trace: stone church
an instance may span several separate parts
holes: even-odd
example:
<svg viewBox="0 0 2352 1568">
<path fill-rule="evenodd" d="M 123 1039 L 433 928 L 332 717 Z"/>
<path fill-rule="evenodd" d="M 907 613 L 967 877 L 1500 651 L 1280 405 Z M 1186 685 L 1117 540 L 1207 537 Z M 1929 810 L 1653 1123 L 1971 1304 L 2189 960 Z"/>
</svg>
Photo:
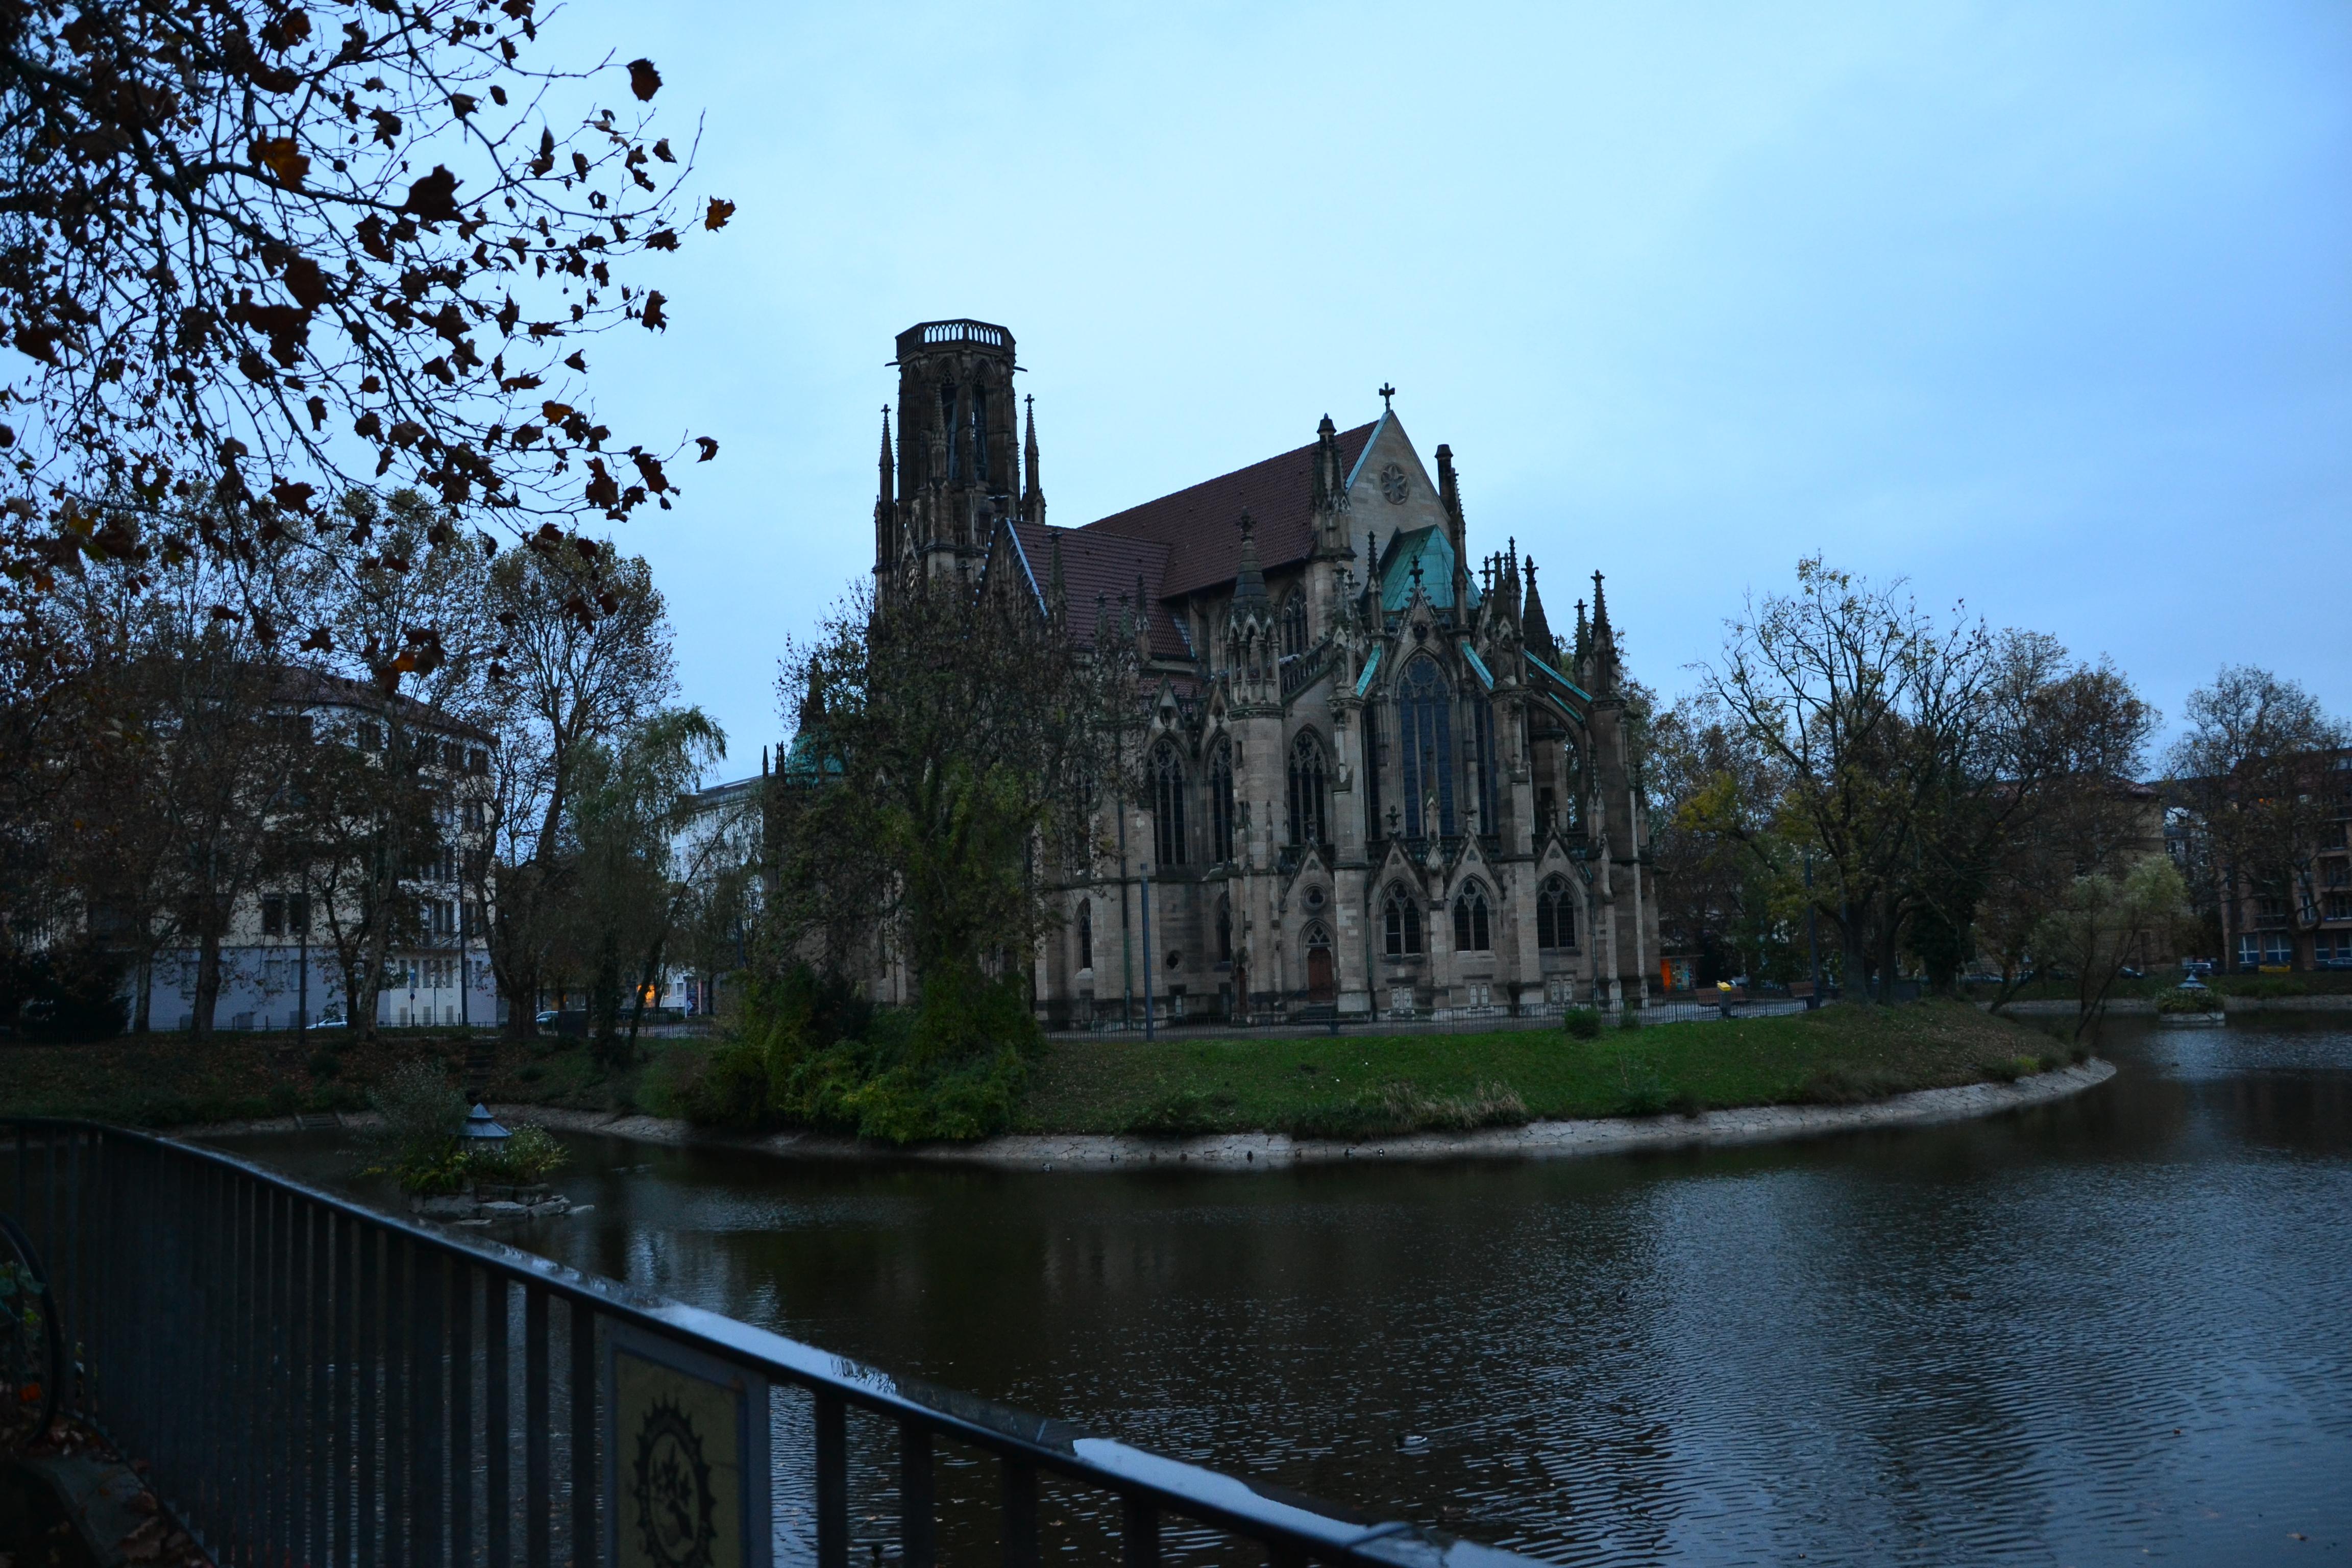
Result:
<svg viewBox="0 0 2352 1568">
<path fill-rule="evenodd" d="M 1382 387 L 1379 416 L 1344 431 L 1325 416 L 1309 443 L 1074 529 L 1048 524 L 1034 416 L 1017 421 L 1013 334 L 988 322 L 942 320 L 898 334 L 896 441 L 887 409 L 875 520 L 877 592 L 905 573 L 954 573 L 980 587 L 1004 580 L 1045 608 L 1056 576 L 1074 637 L 1132 638 L 1139 661 L 1143 798 L 1103 793 L 1097 859 L 1054 871 L 1062 924 L 1034 957 L 1034 998 L 1050 1026 L 1142 1022 L 1143 1016 L 1267 1023 L 1329 1016 L 1496 1014 L 1638 1000 L 1656 963 L 1657 926 L 1617 649 L 1598 573 L 1567 645 L 1550 631 L 1529 559 L 1510 543 L 1473 557 L 1452 449 L 1438 445 L 1432 473 Z"/>
</svg>

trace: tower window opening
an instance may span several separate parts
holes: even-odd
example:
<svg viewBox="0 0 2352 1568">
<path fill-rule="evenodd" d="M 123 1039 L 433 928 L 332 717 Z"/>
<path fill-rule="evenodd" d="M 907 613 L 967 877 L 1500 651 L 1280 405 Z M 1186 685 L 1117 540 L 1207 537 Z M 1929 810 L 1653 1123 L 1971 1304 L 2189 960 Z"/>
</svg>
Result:
<svg viewBox="0 0 2352 1568">
<path fill-rule="evenodd" d="M 1210 784 L 1213 847 L 1218 860 L 1230 861 L 1234 858 L 1234 836 L 1235 816 L 1231 742 L 1220 740 L 1213 755 Z"/>
<path fill-rule="evenodd" d="M 1540 949 L 1554 950 L 1571 948 L 1575 945 L 1575 914 L 1570 890 L 1565 879 L 1557 874 L 1546 879 L 1539 889 L 1537 902 L 1538 944 Z"/>
<path fill-rule="evenodd" d="M 1330 842 L 1327 806 L 1325 762 L 1322 747 L 1312 731 L 1301 731 L 1291 751 L 1288 771 L 1288 795 L 1290 841 L 1295 845 L 1327 845 Z"/>
</svg>

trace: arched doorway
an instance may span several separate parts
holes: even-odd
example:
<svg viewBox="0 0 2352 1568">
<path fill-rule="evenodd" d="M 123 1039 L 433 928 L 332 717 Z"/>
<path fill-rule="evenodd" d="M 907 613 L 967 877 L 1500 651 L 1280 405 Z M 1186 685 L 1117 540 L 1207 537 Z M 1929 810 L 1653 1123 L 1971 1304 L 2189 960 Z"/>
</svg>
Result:
<svg viewBox="0 0 2352 1568">
<path fill-rule="evenodd" d="M 1331 942 L 1328 931 L 1318 922 L 1308 926 L 1304 934 L 1307 960 L 1307 994 L 1308 1002 L 1314 1004 L 1330 1003 L 1336 999 L 1336 985 Z"/>
</svg>

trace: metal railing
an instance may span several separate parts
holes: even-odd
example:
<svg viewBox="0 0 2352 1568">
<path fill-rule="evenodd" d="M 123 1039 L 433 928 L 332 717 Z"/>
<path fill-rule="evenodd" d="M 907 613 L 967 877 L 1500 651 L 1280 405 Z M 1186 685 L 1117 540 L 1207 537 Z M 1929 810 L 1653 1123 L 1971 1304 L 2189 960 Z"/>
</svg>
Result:
<svg viewBox="0 0 2352 1568">
<path fill-rule="evenodd" d="M 663 1300 L 514 1249 L 402 1222 L 213 1150 L 87 1123 L 0 1119 L 0 1209 L 16 1214 L 47 1259 L 52 1291 L 79 1366 L 67 1406 L 144 1462 L 161 1500 L 221 1564 L 351 1568 L 711 1561 L 714 1498 L 743 1502 L 740 1551 L 716 1560 L 847 1567 L 853 1552 L 913 1568 L 992 1553 L 1011 1568 L 1036 1568 L 1047 1550 L 1144 1568 L 1170 1558 L 1231 1560 L 1235 1547 L 1274 1562 L 1503 1568 L 1523 1558 L 1138 1450 L 1066 1425 L 891 1374 L 710 1312 Z M 686 1447 L 675 1437 L 681 1406 L 706 1396 L 740 1401 L 739 1466 L 702 1464 L 731 1427 L 707 1420 Z M 666 1415 L 642 1391 L 683 1378 Z M 681 1489 L 705 1500 L 702 1510 L 662 1511 Z"/>
</svg>

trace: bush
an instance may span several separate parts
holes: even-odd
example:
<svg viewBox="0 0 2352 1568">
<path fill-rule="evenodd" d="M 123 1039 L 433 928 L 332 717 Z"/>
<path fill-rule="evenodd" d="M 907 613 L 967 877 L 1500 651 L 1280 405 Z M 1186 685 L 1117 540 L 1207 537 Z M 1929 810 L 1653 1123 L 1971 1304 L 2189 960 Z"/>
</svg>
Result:
<svg viewBox="0 0 2352 1568">
<path fill-rule="evenodd" d="M 1124 1131 L 1131 1134 L 1154 1137 L 1183 1137 L 1216 1131 L 1238 1104 L 1234 1096 L 1224 1091 L 1210 1094 L 1190 1088 L 1173 1091 L 1131 1117 Z"/>
<path fill-rule="evenodd" d="M 1570 1037 L 1588 1040 L 1599 1037 L 1602 1032 L 1602 1020 L 1599 1011 L 1588 1008 L 1575 1008 L 1563 1014 L 1564 1030 Z"/>
<path fill-rule="evenodd" d="M 744 1038 L 761 1053 L 768 1076 L 761 1121 L 804 1124 L 898 1143 L 982 1138 L 1009 1126 L 1032 1059 L 1045 1043 L 1017 976 L 992 981 L 974 971 L 950 971 L 927 978 L 920 1002 L 912 1009 L 881 1009 L 861 1001 L 845 980 L 819 977 L 804 964 L 749 998 Z M 748 1086 L 749 1061 L 730 1056 L 706 1073 L 705 1112 L 716 1114 L 729 1085 Z"/>
<path fill-rule="evenodd" d="M 1615 1114 L 1631 1117 L 1652 1117 L 1662 1113 L 1668 1108 L 1669 1097 L 1664 1083 L 1654 1070 L 1645 1069 L 1626 1079 L 1624 1093 Z"/>
<path fill-rule="evenodd" d="M 1980 1070 L 1988 1079 L 2007 1083 L 2014 1083 L 2021 1078 L 2032 1075 L 2043 1070 L 2044 1063 L 2035 1057 L 2021 1055 L 2014 1058 L 1980 1065 Z M 2057 1064 L 2053 1057 L 2051 1066 Z"/>
<path fill-rule="evenodd" d="M 524 1122 L 512 1128 L 509 1138 L 500 1143 L 470 1152 L 467 1163 L 468 1175 L 519 1185 L 533 1184 L 569 1163 L 569 1153 L 543 1126 Z"/>
<path fill-rule="evenodd" d="M 2158 994 L 2156 999 L 2156 1007 L 2159 1015 L 2205 1015 L 2221 1011 L 2224 1005 L 2221 994 L 2210 988 L 2201 986 L 2195 988 L 2175 987 Z"/>
<path fill-rule="evenodd" d="M 1531 1117 L 1520 1097 L 1507 1085 L 1482 1082 L 1465 1096 L 1431 1096 L 1410 1082 L 1395 1082 L 1365 1090 L 1346 1100 L 1321 1102 L 1292 1113 L 1281 1125 L 1281 1130 L 1297 1138 L 1346 1140 L 1430 1131 L 1466 1131 L 1483 1127 L 1525 1124 Z"/>
<path fill-rule="evenodd" d="M 1637 1007 L 1628 1003 L 1622 1010 L 1618 1021 L 1618 1027 L 1622 1030 L 1637 1030 L 1642 1027 L 1642 1016 Z"/>
<path fill-rule="evenodd" d="M 457 1139 L 467 1111 L 462 1094 L 449 1083 L 445 1065 L 436 1058 L 418 1058 L 401 1064 L 384 1075 L 368 1100 L 384 1120 L 383 1136 L 393 1151 L 388 1168 L 405 1193 L 423 1194 L 455 1192 L 464 1182 L 467 1161 Z"/>
</svg>

